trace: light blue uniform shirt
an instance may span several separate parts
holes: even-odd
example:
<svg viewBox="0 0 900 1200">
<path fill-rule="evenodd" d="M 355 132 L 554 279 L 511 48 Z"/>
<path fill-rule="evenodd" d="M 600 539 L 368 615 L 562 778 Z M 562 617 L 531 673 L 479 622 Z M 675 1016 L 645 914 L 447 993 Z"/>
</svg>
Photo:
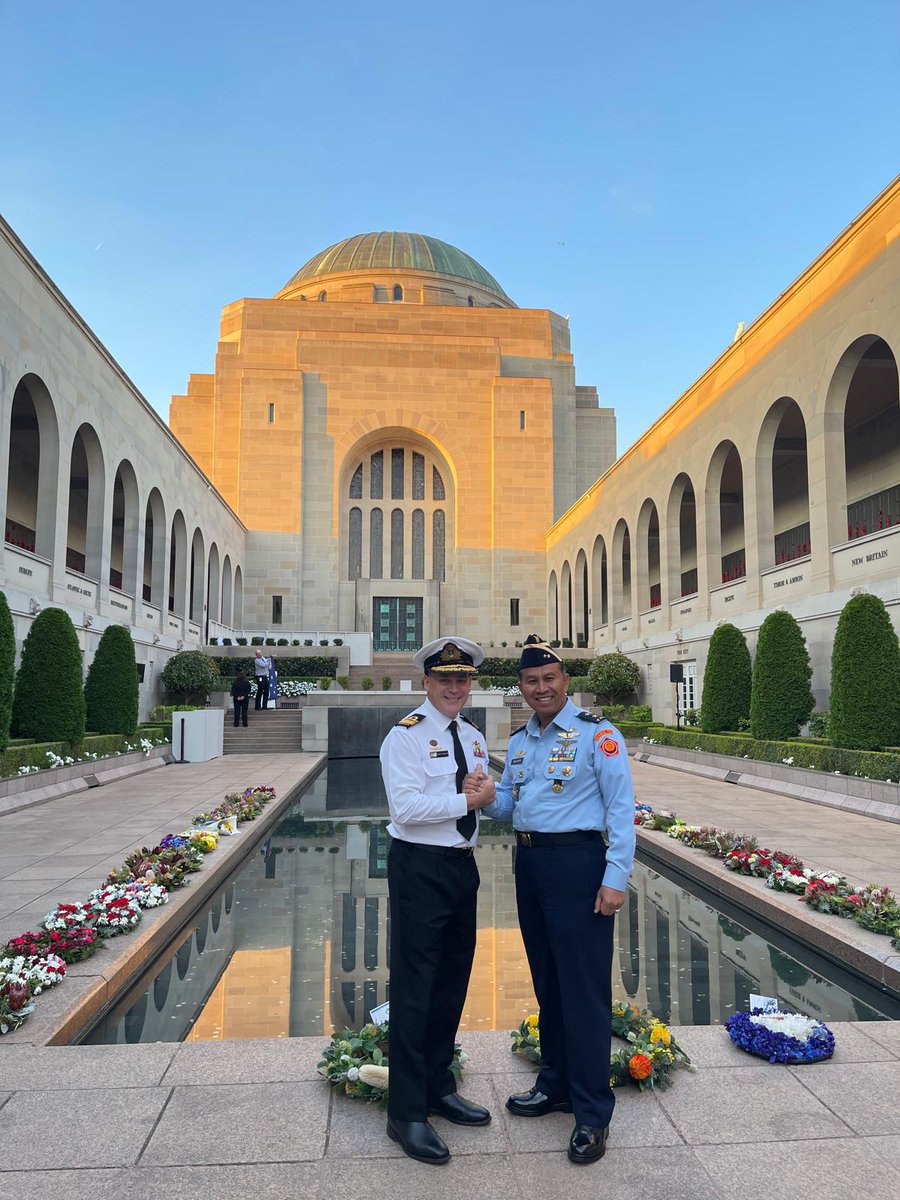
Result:
<svg viewBox="0 0 900 1200">
<path fill-rule="evenodd" d="M 576 707 L 570 699 L 542 734 L 536 714 L 511 737 L 505 766 L 494 802 L 482 810 L 484 816 L 512 821 L 516 830 L 535 832 L 569 832 L 579 830 L 601 830 L 607 835 L 608 849 L 603 884 L 624 892 L 633 866 L 635 843 L 635 806 L 633 788 L 624 738 L 612 725 Z"/>
</svg>

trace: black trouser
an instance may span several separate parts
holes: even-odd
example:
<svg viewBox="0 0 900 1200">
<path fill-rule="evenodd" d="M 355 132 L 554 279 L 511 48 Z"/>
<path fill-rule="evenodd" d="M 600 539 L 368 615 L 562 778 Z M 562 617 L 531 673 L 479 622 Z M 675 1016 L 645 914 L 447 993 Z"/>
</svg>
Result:
<svg viewBox="0 0 900 1200">
<path fill-rule="evenodd" d="M 465 1000 L 476 942 L 476 902 L 479 876 L 473 853 L 430 848 L 394 839 L 389 852 L 388 873 L 391 914 L 389 1051 L 390 1086 L 387 1112 L 398 1121 L 425 1121 L 430 1103 L 457 1090 L 451 1067 L 456 1036 Z"/>
<path fill-rule="evenodd" d="M 256 676 L 255 679 L 257 689 L 255 701 L 255 709 L 257 710 L 267 705 L 269 696 L 269 678 L 267 674 L 264 676 Z"/>
<path fill-rule="evenodd" d="M 241 698 L 237 697 L 234 698 L 234 726 L 237 727 L 242 720 L 243 727 L 247 727 L 248 721 L 249 695 Z"/>
<path fill-rule="evenodd" d="M 539 1027 L 543 1065 L 536 1082 L 539 1089 L 554 1100 L 571 1099 L 576 1123 L 607 1127 L 616 1101 L 609 1080 L 611 1032 L 611 982 L 614 918 L 593 913 L 594 905 L 606 867 L 606 846 L 600 836 L 595 840 L 563 845 L 517 848 L 515 876 L 519 920 L 539 1008 Z"/>
</svg>

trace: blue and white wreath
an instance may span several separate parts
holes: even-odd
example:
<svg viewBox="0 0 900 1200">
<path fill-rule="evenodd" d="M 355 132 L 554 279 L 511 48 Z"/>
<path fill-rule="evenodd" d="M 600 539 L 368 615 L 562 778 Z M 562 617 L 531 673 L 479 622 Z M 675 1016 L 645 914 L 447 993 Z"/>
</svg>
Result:
<svg viewBox="0 0 900 1200">
<path fill-rule="evenodd" d="M 771 1063 L 808 1063 L 830 1058 L 834 1054 L 835 1041 L 834 1036 L 827 1026 L 816 1020 L 796 1013 L 767 1013 L 760 1009 L 755 1009 L 750 1012 L 735 1013 L 726 1020 L 725 1027 L 735 1045 L 753 1055 L 767 1059 Z"/>
</svg>

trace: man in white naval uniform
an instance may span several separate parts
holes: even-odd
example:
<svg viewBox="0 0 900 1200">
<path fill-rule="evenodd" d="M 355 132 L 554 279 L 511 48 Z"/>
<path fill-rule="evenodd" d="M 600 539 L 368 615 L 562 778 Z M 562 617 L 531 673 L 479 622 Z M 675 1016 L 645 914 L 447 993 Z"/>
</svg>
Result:
<svg viewBox="0 0 900 1200">
<path fill-rule="evenodd" d="M 484 657 L 480 646 L 464 638 L 440 638 L 424 646 L 413 659 L 424 671 L 425 702 L 391 729 L 381 748 L 380 759 L 391 819 L 388 876 L 391 911 L 388 1134 L 410 1157 L 431 1164 L 444 1164 L 450 1157 L 447 1147 L 427 1119 L 435 1114 L 460 1125 L 485 1125 L 491 1120 L 489 1111 L 458 1096 L 451 1068 L 455 1040 L 467 990 L 476 941 L 476 900 L 479 877 L 474 855 L 478 826 L 478 811 L 494 798 L 494 784 L 488 774 L 487 746 L 482 732 L 459 713 L 469 698 L 472 679 Z"/>
</svg>

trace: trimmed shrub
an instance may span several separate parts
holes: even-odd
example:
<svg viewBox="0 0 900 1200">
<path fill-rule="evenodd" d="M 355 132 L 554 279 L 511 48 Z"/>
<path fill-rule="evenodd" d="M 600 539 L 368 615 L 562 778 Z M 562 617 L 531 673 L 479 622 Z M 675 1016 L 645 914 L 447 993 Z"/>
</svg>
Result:
<svg viewBox="0 0 900 1200">
<path fill-rule="evenodd" d="M 611 703 L 622 702 L 630 698 L 637 690 L 641 681 L 640 669 L 637 663 L 620 653 L 614 652 L 594 657 L 588 673 L 592 688 L 601 703 Z"/>
<path fill-rule="evenodd" d="M 900 743 L 900 644 L 883 601 L 875 595 L 863 594 L 850 598 L 841 612 L 834 639 L 831 666 L 830 736 L 835 746 L 863 750 L 875 750 Z"/>
<path fill-rule="evenodd" d="M 519 656 L 511 657 L 486 656 L 479 668 L 479 674 L 494 677 L 518 677 L 519 669 Z M 588 672 L 593 661 L 593 657 L 580 657 L 576 658 L 563 658 L 563 667 L 570 676 L 583 676 Z"/>
<path fill-rule="evenodd" d="M 767 615 L 760 628 L 753 667 L 750 715 L 750 731 L 755 739 L 784 741 L 797 736 L 802 725 L 806 724 L 814 709 L 814 700 L 810 686 L 812 671 L 805 640 L 797 620 L 787 611 L 777 611 Z"/>
<path fill-rule="evenodd" d="M 579 693 L 591 693 L 592 691 L 589 677 L 585 675 L 571 676 L 568 688 L 568 694 Z"/>
<path fill-rule="evenodd" d="M 279 677 L 301 677 L 315 679 L 324 676 L 334 679 L 337 666 L 337 657 L 320 655 L 302 657 L 296 656 L 275 656 L 275 662 Z M 225 657 L 211 656 L 218 665 L 222 676 L 230 680 L 242 669 L 251 679 L 254 674 L 255 657 Z"/>
<path fill-rule="evenodd" d="M 97 734 L 112 733 L 130 735 L 134 733 L 138 719 L 138 691 L 139 685 L 134 644 L 129 630 L 121 625 L 110 625 L 103 633 L 90 666 L 85 685 L 86 727 Z"/>
<path fill-rule="evenodd" d="M 5 594 L 0 590 L 0 752 L 6 749 L 9 741 L 15 674 L 15 634 L 13 622 Z"/>
<path fill-rule="evenodd" d="M 266 637 L 264 640 L 264 646 L 276 646 L 276 639 L 273 637 Z"/>
<path fill-rule="evenodd" d="M 629 711 L 628 721 L 635 723 L 652 723 L 652 709 L 650 705 L 632 705 Z"/>
<path fill-rule="evenodd" d="M 350 675 L 342 675 L 335 678 L 337 682 L 343 690 L 349 690 L 350 679 Z"/>
<path fill-rule="evenodd" d="M 235 640 L 236 644 L 241 646 L 245 646 L 249 643 L 246 637 L 237 637 Z"/>
<path fill-rule="evenodd" d="M 706 734 L 739 728 L 738 722 L 749 718 L 752 680 L 751 658 L 744 635 L 735 625 L 726 623 L 717 627 L 711 636 L 703 681 L 701 727 Z"/>
<path fill-rule="evenodd" d="M 321 677 L 318 681 L 318 685 L 321 690 L 325 691 L 329 690 L 332 682 L 331 678 L 325 677 Z"/>
<path fill-rule="evenodd" d="M 16 736 L 32 738 L 37 741 L 60 741 L 72 746 L 80 744 L 85 732 L 85 704 L 82 674 L 82 656 L 74 626 L 66 613 L 62 609 L 48 608 L 37 615 L 24 642 L 20 667 L 15 686 L 11 729 Z"/>
<path fill-rule="evenodd" d="M 820 739 L 830 740 L 831 719 L 829 711 L 813 712 L 809 724 L 810 735 L 815 738 Z"/>
<path fill-rule="evenodd" d="M 161 676 L 162 682 L 167 691 L 175 696 L 182 696 L 187 703 L 195 697 L 205 701 L 210 690 L 222 681 L 216 660 L 200 651 L 182 651 L 172 656 L 164 666 Z"/>
<path fill-rule="evenodd" d="M 262 646 L 264 642 L 264 638 L 258 635 L 251 637 L 250 642 L 250 646 Z"/>
<path fill-rule="evenodd" d="M 276 642 L 277 646 L 288 646 L 290 641 L 286 638 L 282 637 L 283 638 L 278 638 Z"/>
<path fill-rule="evenodd" d="M 370 677 L 367 676 L 362 678 L 361 683 L 361 689 L 366 691 L 371 690 L 374 686 L 374 680 Z"/>
<path fill-rule="evenodd" d="M 382 690 L 386 691 L 391 689 L 392 684 L 392 678 L 389 676 L 382 676 Z"/>
<path fill-rule="evenodd" d="M 170 727 L 141 728 L 131 739 L 119 734 L 86 735 L 73 753 L 73 746 L 61 741 L 45 742 L 29 742 L 24 745 L 15 745 L 0 753 L 0 777 L 17 776 L 20 768 L 27 766 L 48 767 L 47 752 L 63 758 L 95 754 L 101 758 L 124 752 L 127 744 L 135 746 L 140 737 L 152 737 L 155 732 L 162 736 L 171 732 Z"/>
</svg>

